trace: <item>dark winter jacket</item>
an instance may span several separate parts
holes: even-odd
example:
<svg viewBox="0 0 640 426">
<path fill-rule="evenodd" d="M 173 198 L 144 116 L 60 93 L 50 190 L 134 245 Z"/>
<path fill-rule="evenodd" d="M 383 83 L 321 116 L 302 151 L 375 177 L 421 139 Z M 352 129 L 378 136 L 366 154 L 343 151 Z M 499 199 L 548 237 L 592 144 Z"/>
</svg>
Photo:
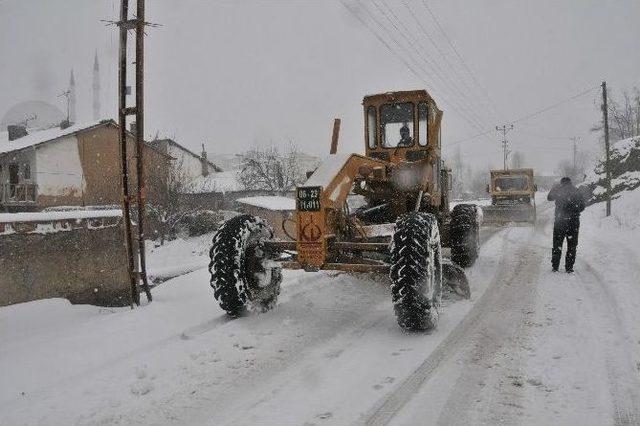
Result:
<svg viewBox="0 0 640 426">
<path fill-rule="evenodd" d="M 550 191 L 547 198 L 550 201 L 555 201 L 555 222 L 566 220 L 579 220 L 580 214 L 585 208 L 585 202 L 584 198 L 577 188 L 572 183 L 568 182 L 568 183 L 557 184 Z"/>
</svg>

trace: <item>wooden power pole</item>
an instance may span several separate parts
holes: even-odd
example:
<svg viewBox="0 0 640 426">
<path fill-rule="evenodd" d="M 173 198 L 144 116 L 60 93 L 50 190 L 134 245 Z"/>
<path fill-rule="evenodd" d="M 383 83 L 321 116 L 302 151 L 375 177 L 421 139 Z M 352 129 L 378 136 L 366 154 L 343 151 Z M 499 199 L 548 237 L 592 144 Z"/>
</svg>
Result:
<svg viewBox="0 0 640 426">
<path fill-rule="evenodd" d="M 611 186 L 610 163 L 610 152 L 609 137 L 608 114 L 607 92 L 606 85 L 606 81 L 602 81 L 602 92 L 603 102 L 602 106 L 604 130 L 605 150 L 605 168 L 606 200 L 606 216 L 610 216 L 611 212 Z"/>
<path fill-rule="evenodd" d="M 119 27 L 120 48 L 119 57 L 119 108 L 118 112 L 120 133 L 121 170 L 123 197 L 123 211 L 125 226 L 125 239 L 130 277 L 132 304 L 140 305 L 138 285 L 141 280 L 149 303 L 152 299 L 146 272 L 146 262 L 144 240 L 144 232 L 146 193 L 143 163 L 144 129 L 144 28 L 146 24 L 145 19 L 145 0 L 137 0 L 136 15 L 135 19 L 129 19 L 129 0 L 121 0 L 120 19 L 117 23 Z M 128 115 L 135 115 L 136 122 L 134 131 L 135 143 L 135 174 L 137 187 L 135 201 L 137 205 L 137 245 L 138 261 L 136 267 L 134 241 L 134 237 L 132 233 L 131 212 L 132 195 L 130 189 L 129 168 L 127 151 L 127 124 L 126 120 Z M 127 42 L 129 30 L 134 30 L 135 38 L 135 106 L 128 107 L 126 97 L 128 93 L 127 80 Z"/>
<path fill-rule="evenodd" d="M 503 152 L 503 169 L 507 171 L 507 159 L 510 152 L 508 149 L 508 142 L 506 138 L 506 135 L 508 131 L 513 130 L 514 126 L 512 124 L 508 126 L 506 125 L 500 126 L 502 127 L 496 126 L 496 130 L 502 132 L 503 134 L 502 142 Z"/>
</svg>

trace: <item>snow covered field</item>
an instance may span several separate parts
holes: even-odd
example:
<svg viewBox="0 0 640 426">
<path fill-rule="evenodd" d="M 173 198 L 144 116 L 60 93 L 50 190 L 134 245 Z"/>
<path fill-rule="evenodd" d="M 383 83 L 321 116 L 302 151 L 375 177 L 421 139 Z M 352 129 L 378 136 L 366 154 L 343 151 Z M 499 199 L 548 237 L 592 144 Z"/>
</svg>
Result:
<svg viewBox="0 0 640 426">
<path fill-rule="evenodd" d="M 386 278 L 363 274 L 286 272 L 278 306 L 269 313 L 230 321 L 214 301 L 206 269 L 199 269 L 170 280 L 154 289 L 154 303 L 134 310 L 75 306 L 57 298 L 0 308 L 0 424 L 319 424 L 472 424 L 626 424 L 640 424 L 640 255 L 638 217 L 640 194 L 637 190 L 614 201 L 614 217 L 603 220 L 603 205 L 592 206 L 584 213 L 575 275 L 550 273 L 552 206 L 540 201 L 538 226 L 505 228 L 486 232 L 479 260 L 468 272 L 472 288 L 472 300 L 446 303 L 439 328 L 431 333 L 404 333 L 396 326 Z M 207 236 L 196 244 L 171 242 L 149 267 L 157 275 L 175 273 L 185 264 L 206 266 Z"/>
</svg>

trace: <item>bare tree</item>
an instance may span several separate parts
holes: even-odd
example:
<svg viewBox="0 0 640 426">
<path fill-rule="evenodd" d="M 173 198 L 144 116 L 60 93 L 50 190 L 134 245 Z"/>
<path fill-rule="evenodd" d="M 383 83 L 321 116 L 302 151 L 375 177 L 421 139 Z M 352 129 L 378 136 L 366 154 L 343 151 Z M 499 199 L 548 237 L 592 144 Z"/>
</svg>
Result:
<svg viewBox="0 0 640 426">
<path fill-rule="evenodd" d="M 610 96 L 608 103 L 609 121 L 609 134 L 612 141 L 615 141 L 635 136 L 640 135 L 640 91 L 636 86 L 630 91 L 624 89 L 621 93 L 621 98 L 616 99 L 614 96 Z M 591 131 L 602 131 L 602 123 L 593 127 Z"/>
<path fill-rule="evenodd" d="M 282 153 L 274 145 L 266 148 L 255 148 L 246 152 L 241 155 L 242 165 L 238 175 L 238 179 L 244 188 L 250 190 L 262 190 L 267 191 L 273 194 L 279 194 L 283 195 L 292 190 L 298 185 L 304 182 L 305 176 L 301 169 L 300 158 L 300 154 L 294 145 L 290 144 L 286 152 Z"/>
<path fill-rule="evenodd" d="M 575 161 L 575 165 L 573 160 L 569 159 L 564 159 L 559 162 L 556 171 L 560 176 L 564 176 L 569 177 L 576 183 L 582 182 L 585 178 L 589 162 L 588 157 L 585 152 L 579 151 L 578 150 Z"/>
<path fill-rule="evenodd" d="M 158 226 L 160 234 L 160 244 L 163 245 L 165 240 L 169 236 L 173 235 L 176 227 L 182 217 L 190 211 L 184 202 L 183 195 L 186 191 L 189 180 L 183 164 L 183 159 L 181 158 L 175 163 L 170 165 L 167 180 L 165 196 L 161 203 L 152 207 L 150 211 L 155 217 L 158 222 Z"/>
<path fill-rule="evenodd" d="M 460 199 L 462 196 L 464 191 L 465 175 L 466 173 L 464 160 L 461 151 L 458 146 L 450 162 L 450 166 L 452 171 L 452 186 L 451 190 L 453 199 Z"/>
</svg>

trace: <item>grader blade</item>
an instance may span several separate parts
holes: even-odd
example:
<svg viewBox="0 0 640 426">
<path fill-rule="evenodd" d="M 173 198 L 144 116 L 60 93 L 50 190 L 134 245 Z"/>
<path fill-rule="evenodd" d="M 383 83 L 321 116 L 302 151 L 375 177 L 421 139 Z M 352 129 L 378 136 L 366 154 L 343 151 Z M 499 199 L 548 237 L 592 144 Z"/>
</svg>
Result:
<svg viewBox="0 0 640 426">
<path fill-rule="evenodd" d="M 482 207 L 483 217 L 483 224 L 494 224 L 498 225 L 507 224 L 513 222 L 528 222 L 532 223 L 535 222 L 535 207 L 528 205 L 519 205 L 516 204 L 512 205 L 502 205 L 484 206 Z"/>
<path fill-rule="evenodd" d="M 443 290 L 457 295 L 465 299 L 470 299 L 471 293 L 469 283 L 463 268 L 453 263 L 447 259 L 443 259 L 442 269 L 443 275 Z"/>
</svg>

